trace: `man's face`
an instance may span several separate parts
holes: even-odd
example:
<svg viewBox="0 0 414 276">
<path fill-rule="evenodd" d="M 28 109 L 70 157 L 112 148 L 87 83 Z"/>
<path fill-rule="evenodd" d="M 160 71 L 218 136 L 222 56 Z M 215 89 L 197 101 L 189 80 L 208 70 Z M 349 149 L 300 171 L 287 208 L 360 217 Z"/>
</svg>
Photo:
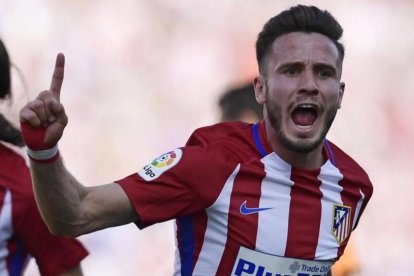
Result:
<svg viewBox="0 0 414 276">
<path fill-rule="evenodd" d="M 265 118 L 270 124 L 280 144 L 290 150 L 304 153 L 312 151 L 320 145 L 325 137 L 341 104 L 345 84 L 340 82 L 342 62 L 339 57 L 338 51 L 334 43 L 324 35 L 316 33 L 309 33 L 295 32 L 280 36 L 273 42 L 271 50 L 266 57 L 265 71 L 263 75 L 255 78 L 256 97 L 259 103 L 264 104 Z"/>
</svg>

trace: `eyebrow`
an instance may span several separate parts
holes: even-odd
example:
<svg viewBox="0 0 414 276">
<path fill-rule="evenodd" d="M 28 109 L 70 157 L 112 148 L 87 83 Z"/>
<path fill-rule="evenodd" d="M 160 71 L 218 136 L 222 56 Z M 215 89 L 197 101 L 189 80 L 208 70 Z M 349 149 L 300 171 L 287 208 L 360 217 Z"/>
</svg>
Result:
<svg viewBox="0 0 414 276">
<path fill-rule="evenodd" d="M 297 61 L 293 62 L 289 62 L 280 64 L 276 66 L 276 70 L 279 71 L 285 69 L 285 68 L 294 67 L 298 68 L 303 67 L 305 66 L 303 62 Z M 327 63 L 320 62 L 313 65 L 314 68 L 327 68 L 335 73 L 336 76 L 338 74 L 336 67 L 328 63 Z"/>
<path fill-rule="evenodd" d="M 303 63 L 298 61 L 296 62 L 292 62 L 282 63 L 277 66 L 278 70 L 279 68 L 292 67 L 302 67 L 303 65 Z"/>
</svg>

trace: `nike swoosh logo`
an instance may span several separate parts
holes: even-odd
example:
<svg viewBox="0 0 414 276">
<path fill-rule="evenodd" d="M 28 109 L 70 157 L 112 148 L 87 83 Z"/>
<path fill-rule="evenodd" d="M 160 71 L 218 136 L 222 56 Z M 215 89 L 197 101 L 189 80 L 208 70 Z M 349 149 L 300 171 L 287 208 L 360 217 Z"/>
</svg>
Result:
<svg viewBox="0 0 414 276">
<path fill-rule="evenodd" d="M 248 200 L 244 201 L 240 207 L 240 213 L 244 215 L 248 215 L 260 212 L 260 211 L 264 211 L 273 208 L 249 208 L 246 206 L 247 202 L 247 201 Z"/>
</svg>

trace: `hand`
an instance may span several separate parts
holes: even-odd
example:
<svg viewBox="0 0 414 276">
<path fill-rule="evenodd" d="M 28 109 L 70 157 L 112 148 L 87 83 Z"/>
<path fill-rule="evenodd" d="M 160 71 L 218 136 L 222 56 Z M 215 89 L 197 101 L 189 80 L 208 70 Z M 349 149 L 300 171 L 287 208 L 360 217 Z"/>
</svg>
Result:
<svg viewBox="0 0 414 276">
<path fill-rule="evenodd" d="M 65 112 L 64 107 L 60 102 L 60 93 L 64 76 L 64 70 L 65 58 L 63 54 L 59 53 L 57 56 L 53 76 L 49 90 L 42 91 L 35 100 L 31 101 L 24 106 L 20 112 L 20 120 L 23 139 L 29 148 L 35 150 L 43 150 L 51 148 L 59 141 L 63 134 L 63 131 L 68 122 L 68 118 Z"/>
</svg>

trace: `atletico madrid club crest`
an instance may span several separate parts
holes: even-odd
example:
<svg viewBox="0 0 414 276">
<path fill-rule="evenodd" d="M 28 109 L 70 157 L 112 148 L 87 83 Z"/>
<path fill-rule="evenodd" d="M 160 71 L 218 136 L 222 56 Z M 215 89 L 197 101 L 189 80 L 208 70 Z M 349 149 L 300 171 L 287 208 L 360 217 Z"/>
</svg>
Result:
<svg viewBox="0 0 414 276">
<path fill-rule="evenodd" d="M 341 205 L 337 205 L 335 204 L 333 208 L 333 222 L 332 231 L 335 237 L 339 244 L 341 244 L 349 235 L 350 234 L 352 225 L 351 224 L 351 208 L 347 206 Z"/>
</svg>

